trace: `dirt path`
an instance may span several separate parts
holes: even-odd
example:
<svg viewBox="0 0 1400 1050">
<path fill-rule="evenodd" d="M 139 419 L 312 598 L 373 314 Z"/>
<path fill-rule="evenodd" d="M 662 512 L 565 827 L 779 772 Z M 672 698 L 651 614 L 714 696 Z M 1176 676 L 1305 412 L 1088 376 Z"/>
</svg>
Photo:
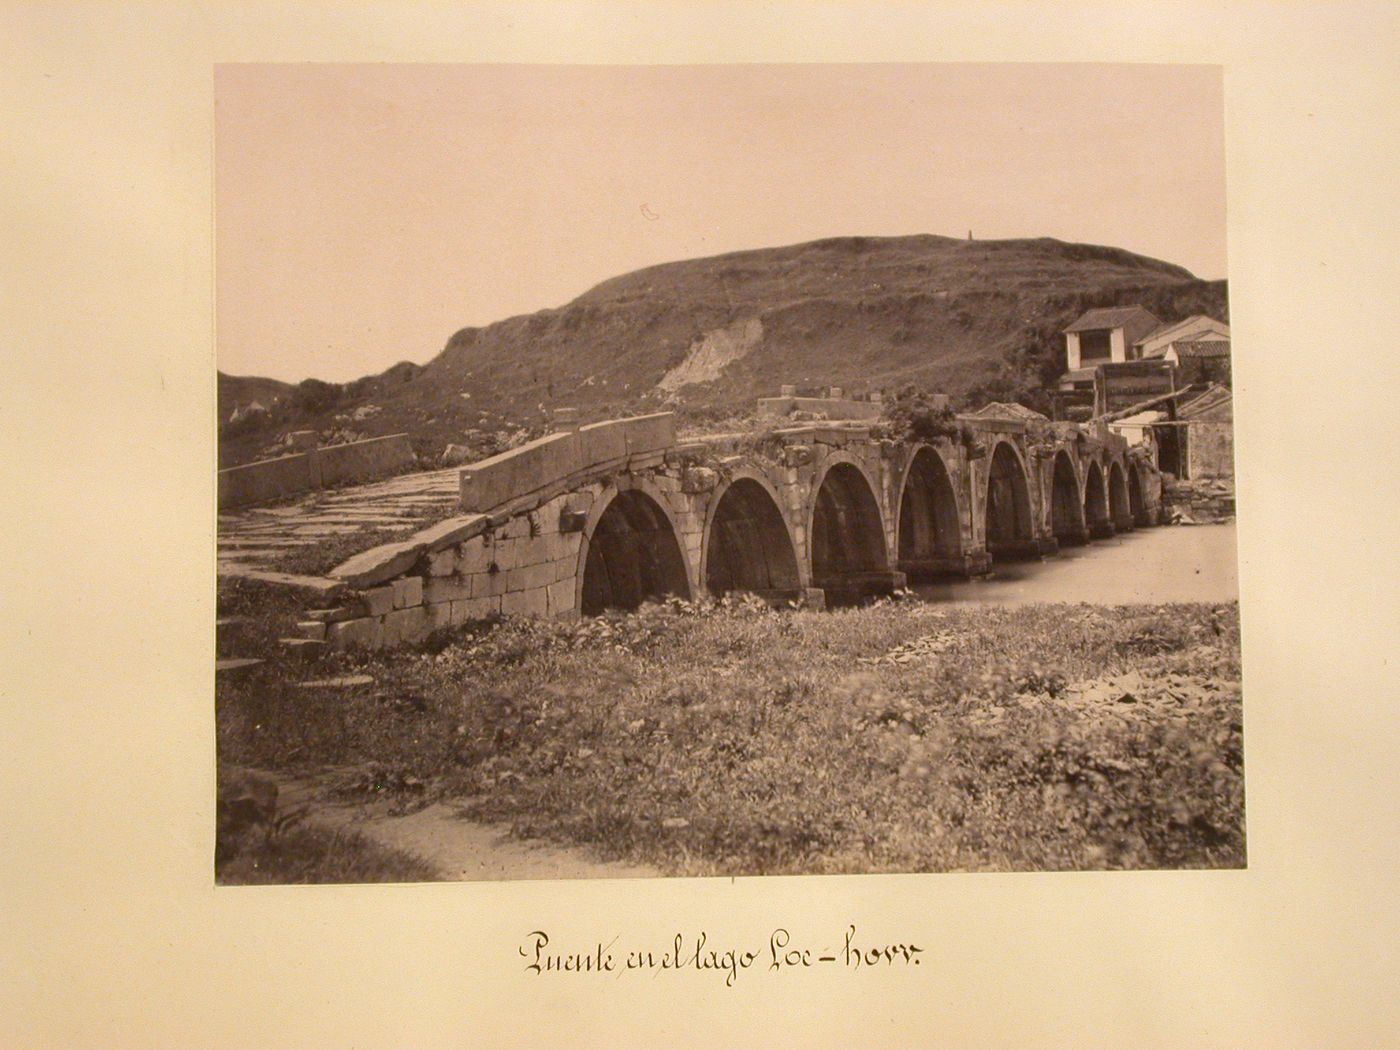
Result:
<svg viewBox="0 0 1400 1050">
<path fill-rule="evenodd" d="M 460 815 L 459 807 L 442 801 L 400 817 L 388 813 L 389 803 L 338 804 L 316 799 L 309 820 L 329 827 L 348 828 L 385 847 L 407 851 L 435 865 L 445 881 L 471 881 L 596 878 L 658 878 L 662 873 L 650 868 L 600 860 L 579 849 L 569 849 L 546 843 L 510 838 L 508 827 L 484 824 Z M 288 809 L 313 800 L 324 785 L 314 780 L 282 781 L 279 786 L 280 808 Z"/>
</svg>

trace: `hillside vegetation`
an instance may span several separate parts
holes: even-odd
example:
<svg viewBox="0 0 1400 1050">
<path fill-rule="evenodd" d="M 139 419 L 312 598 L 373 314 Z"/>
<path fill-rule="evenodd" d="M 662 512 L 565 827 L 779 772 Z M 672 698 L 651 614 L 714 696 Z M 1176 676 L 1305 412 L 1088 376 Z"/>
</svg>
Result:
<svg viewBox="0 0 1400 1050">
<path fill-rule="evenodd" d="M 1168 322 L 1201 312 L 1228 321 L 1225 281 L 1202 282 L 1180 267 L 1117 249 L 1041 239 L 978 241 L 925 235 L 893 238 L 848 237 L 658 265 L 610 279 L 563 306 L 455 333 L 438 356 L 423 366 L 399 365 L 384 374 L 338 388 L 333 400 L 226 436 L 220 447 L 223 465 L 253 458 L 285 430 L 310 427 L 329 432 L 346 423 L 354 409 L 371 402 L 381 410 L 353 425 L 365 437 L 407 430 L 426 462 L 450 442 L 488 446 L 503 431 L 541 426 L 554 406 L 576 405 L 587 419 L 670 406 L 692 419 L 716 418 L 751 409 L 753 398 L 776 393 L 779 384 L 838 385 L 854 392 L 915 386 L 949 393 L 962 404 L 997 399 L 1044 403 L 1044 386 L 1063 370 L 1062 329 L 1088 307 L 1140 303 Z"/>
</svg>

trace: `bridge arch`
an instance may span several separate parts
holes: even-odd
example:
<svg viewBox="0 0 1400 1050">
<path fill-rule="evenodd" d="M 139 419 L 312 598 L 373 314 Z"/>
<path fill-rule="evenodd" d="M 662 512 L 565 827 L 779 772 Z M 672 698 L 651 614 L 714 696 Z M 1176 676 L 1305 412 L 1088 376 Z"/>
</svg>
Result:
<svg viewBox="0 0 1400 1050">
<path fill-rule="evenodd" d="M 782 512 L 778 493 L 770 481 L 758 471 L 745 469 L 735 473 L 711 501 L 703 534 L 699 579 L 710 594 L 718 596 L 734 591 L 752 592 L 765 597 L 788 598 L 796 596 L 805 584 L 789 524 Z"/>
<path fill-rule="evenodd" d="M 688 568 L 674 520 L 661 494 L 635 478 L 607 488 L 591 509 L 580 546 L 575 601 L 582 615 L 597 615 L 608 609 L 633 610 L 646 601 L 671 596 L 691 598 L 692 590 Z"/>
<path fill-rule="evenodd" d="M 871 592 L 871 586 L 889 586 L 889 565 L 883 518 L 877 493 L 879 489 L 871 480 L 859 462 L 845 453 L 833 453 L 814 480 L 807 522 L 811 585 L 825 590 L 828 604 L 841 604 L 861 599 Z"/>
<path fill-rule="evenodd" d="M 1052 533 L 1061 546 L 1081 544 L 1088 540 L 1088 532 L 1084 503 L 1080 498 L 1081 486 L 1080 476 L 1072 457 L 1066 450 L 1062 449 L 1054 454 L 1051 481 L 1051 503 L 1050 524 Z"/>
<path fill-rule="evenodd" d="M 1127 469 L 1128 495 L 1129 508 L 1136 525 L 1146 526 L 1150 523 L 1143 492 L 1142 469 L 1140 464 L 1132 460 L 1127 460 Z"/>
<path fill-rule="evenodd" d="M 1013 443 L 1005 439 L 996 441 L 989 459 L 985 495 L 985 533 L 987 550 L 995 559 L 1034 553 L 1034 528 L 1030 498 L 1029 472 L 1019 451 Z"/>
<path fill-rule="evenodd" d="M 1112 536 L 1115 531 L 1110 515 L 1107 489 L 1102 468 L 1097 461 L 1090 460 L 1085 474 L 1084 493 L 1084 512 L 1091 537 L 1104 538 Z"/>
<path fill-rule="evenodd" d="M 1123 466 L 1116 458 L 1110 464 L 1108 478 L 1108 491 L 1111 517 L 1116 531 L 1128 531 L 1134 529 L 1134 516 L 1130 507 L 1129 491 Z"/>
<path fill-rule="evenodd" d="M 896 523 L 898 567 L 911 574 L 924 575 L 955 568 L 962 555 L 961 517 L 955 489 L 947 466 L 941 454 L 931 445 L 919 445 L 910 460 L 901 483 Z"/>
</svg>

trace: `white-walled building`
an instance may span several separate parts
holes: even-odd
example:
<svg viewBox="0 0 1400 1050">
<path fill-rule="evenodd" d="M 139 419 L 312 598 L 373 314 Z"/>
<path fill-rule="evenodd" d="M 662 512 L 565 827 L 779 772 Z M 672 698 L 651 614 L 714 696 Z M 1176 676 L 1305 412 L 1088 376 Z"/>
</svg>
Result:
<svg viewBox="0 0 1400 1050">
<path fill-rule="evenodd" d="M 1208 342 L 1215 343 L 1223 341 L 1228 344 L 1231 335 L 1227 324 L 1204 315 L 1194 315 L 1180 322 L 1164 326 L 1139 338 L 1134 346 L 1137 359 L 1164 358 L 1178 364 L 1181 357 L 1178 344 Z"/>
<path fill-rule="evenodd" d="M 1163 325 L 1161 320 L 1140 305 L 1089 310 L 1065 330 L 1068 369 L 1071 373 L 1081 369 L 1091 369 L 1099 364 L 1120 363 L 1140 359 L 1137 344 Z"/>
</svg>

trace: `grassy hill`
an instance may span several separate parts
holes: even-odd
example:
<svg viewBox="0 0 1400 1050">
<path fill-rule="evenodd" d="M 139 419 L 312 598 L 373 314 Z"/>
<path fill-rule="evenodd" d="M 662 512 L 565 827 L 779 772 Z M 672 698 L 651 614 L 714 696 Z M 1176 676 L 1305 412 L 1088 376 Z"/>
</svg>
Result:
<svg viewBox="0 0 1400 1050">
<path fill-rule="evenodd" d="M 236 409 L 245 408 L 256 402 L 269 409 L 275 402 L 290 397 L 294 385 L 271 378 L 250 376 L 235 376 L 219 372 L 217 376 L 217 409 L 220 423 L 227 422 Z"/>
<path fill-rule="evenodd" d="M 437 357 L 420 368 L 405 364 L 342 389 L 338 402 L 221 442 L 221 461 L 244 462 L 285 429 L 343 427 L 355 408 L 372 402 L 380 411 L 352 424 L 365 437 L 407 430 L 426 461 L 450 442 L 490 445 L 491 435 L 519 426 L 539 427 L 554 406 L 577 405 L 586 419 L 669 406 L 692 418 L 714 418 L 752 409 L 752 401 L 788 382 L 809 388 L 835 384 L 855 392 L 913 384 L 970 402 L 994 398 L 1035 402 L 1063 367 L 1062 329 L 1087 307 L 1140 303 L 1168 322 L 1199 312 L 1228 320 L 1225 282 L 1202 282 L 1180 267 L 1117 249 L 1041 239 L 978 241 L 924 235 L 894 238 L 848 237 L 658 265 L 607 280 L 561 307 L 456 332 Z"/>
</svg>

